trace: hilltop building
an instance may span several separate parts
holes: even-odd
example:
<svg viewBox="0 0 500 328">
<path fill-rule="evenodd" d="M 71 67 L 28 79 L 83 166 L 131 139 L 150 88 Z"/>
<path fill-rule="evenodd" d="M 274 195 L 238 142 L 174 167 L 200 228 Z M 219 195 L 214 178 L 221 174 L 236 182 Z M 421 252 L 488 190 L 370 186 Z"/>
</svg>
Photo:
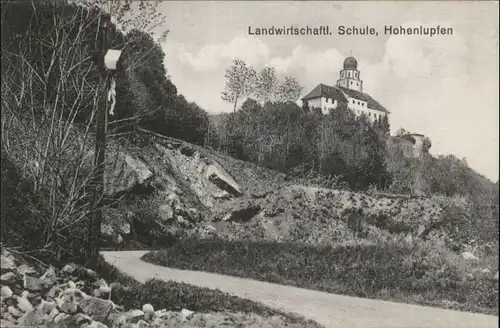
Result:
<svg viewBox="0 0 500 328">
<path fill-rule="evenodd" d="M 317 86 L 302 99 L 303 104 L 311 108 L 320 108 L 325 115 L 332 109 L 338 108 L 339 104 L 343 104 L 357 115 L 361 115 L 363 113 L 372 120 L 386 116 L 391 113 L 386 109 L 382 105 L 369 95 L 363 92 L 363 82 L 360 77 L 360 72 L 357 68 L 358 64 L 354 57 L 347 57 L 343 64 L 343 68 L 340 72 L 340 77 L 337 81 L 335 86 L 326 85 L 321 83 Z"/>
</svg>

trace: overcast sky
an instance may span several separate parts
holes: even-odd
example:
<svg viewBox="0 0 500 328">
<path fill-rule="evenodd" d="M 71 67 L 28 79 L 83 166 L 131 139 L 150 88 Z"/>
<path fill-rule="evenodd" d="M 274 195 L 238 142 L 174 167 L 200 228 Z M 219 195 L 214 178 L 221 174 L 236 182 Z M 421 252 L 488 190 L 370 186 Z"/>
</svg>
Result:
<svg viewBox="0 0 500 328">
<path fill-rule="evenodd" d="M 293 75 L 304 85 L 304 94 L 320 83 L 334 85 L 339 76 L 343 61 L 351 53 L 358 61 L 358 68 L 364 81 L 364 90 L 377 100 L 391 112 L 390 119 L 392 133 L 402 127 L 409 131 L 428 135 L 432 142 L 431 154 L 451 154 L 466 158 L 470 166 L 494 181 L 498 180 L 498 114 L 499 110 L 498 41 L 498 2 L 492 2 L 280 2 L 164 2 L 160 8 L 166 16 L 170 32 L 163 46 L 166 56 L 165 64 L 172 81 L 187 99 L 196 102 L 210 113 L 229 112 L 233 106 L 222 101 L 220 95 L 224 85 L 224 71 L 238 57 L 259 70 L 266 65 L 274 66 L 280 76 Z M 273 26 L 293 25 L 298 27 L 328 25 L 334 33 L 328 36 L 248 36 L 248 26 L 266 28 Z M 453 28 L 453 35 L 439 36 L 388 36 L 383 33 L 384 25 L 401 26 L 443 26 Z M 378 30 L 380 36 L 339 36 L 336 32 L 339 25 L 362 27 L 367 25 Z"/>
</svg>

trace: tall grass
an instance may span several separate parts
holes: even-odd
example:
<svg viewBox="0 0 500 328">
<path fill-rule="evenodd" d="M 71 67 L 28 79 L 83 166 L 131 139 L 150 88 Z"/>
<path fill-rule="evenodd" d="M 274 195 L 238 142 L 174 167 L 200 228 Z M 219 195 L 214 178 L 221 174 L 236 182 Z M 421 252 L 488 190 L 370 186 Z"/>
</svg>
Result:
<svg viewBox="0 0 500 328">
<path fill-rule="evenodd" d="M 399 242 L 391 242 L 372 244 L 317 247 L 294 243 L 254 242 L 250 241 L 226 241 L 218 239 L 203 240 L 189 239 L 178 243 L 172 247 L 162 251 L 156 251 L 146 254 L 142 259 L 152 263 L 181 269 L 198 270 L 238 276 L 242 277 L 347 295 L 437 306 L 443 306 L 444 302 L 455 302 L 455 308 L 470 311 L 486 313 L 498 313 L 498 285 L 492 275 L 476 272 L 472 279 L 466 273 L 474 268 L 462 259 L 443 248 L 424 244 L 412 246 Z"/>
</svg>

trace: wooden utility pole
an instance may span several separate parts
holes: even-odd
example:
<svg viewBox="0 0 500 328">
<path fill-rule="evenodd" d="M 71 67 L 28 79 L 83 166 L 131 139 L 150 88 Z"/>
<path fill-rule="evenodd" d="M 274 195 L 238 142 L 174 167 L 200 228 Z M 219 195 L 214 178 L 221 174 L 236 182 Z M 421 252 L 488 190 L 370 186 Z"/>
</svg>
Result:
<svg viewBox="0 0 500 328">
<path fill-rule="evenodd" d="M 107 94 L 109 87 L 108 71 L 105 66 L 104 58 L 109 47 L 109 31 L 110 17 L 103 15 L 103 29 L 102 42 L 98 54 L 98 59 L 100 74 L 100 86 L 104 86 L 104 106 L 97 109 L 96 122 L 96 140 L 94 158 L 94 162 L 93 191 L 91 209 L 91 216 L 89 224 L 88 239 L 88 256 L 91 261 L 95 262 L 99 255 L 101 231 L 102 213 L 102 200 L 104 193 L 105 152 L 106 144 L 107 120 L 107 115 L 109 103 Z"/>
</svg>

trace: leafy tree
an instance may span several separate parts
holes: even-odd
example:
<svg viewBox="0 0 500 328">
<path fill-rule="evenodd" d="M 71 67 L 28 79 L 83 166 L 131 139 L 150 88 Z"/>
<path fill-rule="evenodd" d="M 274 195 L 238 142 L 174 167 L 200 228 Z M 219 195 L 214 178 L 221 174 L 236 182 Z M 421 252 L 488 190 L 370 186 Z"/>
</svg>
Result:
<svg viewBox="0 0 500 328">
<path fill-rule="evenodd" d="M 300 96 L 303 90 L 303 86 L 292 76 L 286 76 L 284 80 L 280 84 L 277 91 L 278 97 L 279 100 L 284 102 L 289 101 L 296 102 Z"/>
<path fill-rule="evenodd" d="M 251 93 L 254 87 L 256 74 L 255 70 L 253 68 L 249 68 L 244 61 L 238 59 L 234 60 L 232 66 L 227 69 L 225 75 L 226 80 L 224 90 L 222 93 L 222 99 L 233 104 L 234 104 L 233 112 L 236 112 L 237 102 L 242 98 L 246 96 Z"/>
<path fill-rule="evenodd" d="M 278 90 L 279 82 L 276 72 L 275 68 L 268 66 L 263 69 L 257 76 L 254 87 L 252 91 L 256 98 L 263 103 L 267 102 L 274 99 L 276 95 Z"/>
</svg>

